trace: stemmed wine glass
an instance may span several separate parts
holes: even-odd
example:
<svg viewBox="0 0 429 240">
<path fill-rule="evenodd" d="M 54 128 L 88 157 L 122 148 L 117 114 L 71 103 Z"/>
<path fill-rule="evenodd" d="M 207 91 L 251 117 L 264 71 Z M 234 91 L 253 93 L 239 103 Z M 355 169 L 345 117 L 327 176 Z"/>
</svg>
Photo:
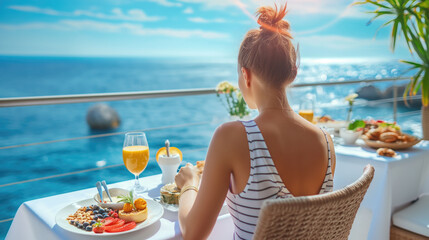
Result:
<svg viewBox="0 0 429 240">
<path fill-rule="evenodd" d="M 125 165 L 129 172 L 135 175 L 134 193 L 137 194 L 144 192 L 146 189 L 140 185 L 139 179 L 139 175 L 143 172 L 147 165 L 149 160 L 149 148 L 145 133 L 143 132 L 130 132 L 125 134 L 125 138 L 123 146 L 123 160 Z"/>
</svg>

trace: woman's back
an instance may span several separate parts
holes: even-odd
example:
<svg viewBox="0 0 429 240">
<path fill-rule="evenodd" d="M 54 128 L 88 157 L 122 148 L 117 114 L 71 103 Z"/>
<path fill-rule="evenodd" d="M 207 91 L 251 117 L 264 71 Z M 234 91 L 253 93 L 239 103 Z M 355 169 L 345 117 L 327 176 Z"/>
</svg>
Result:
<svg viewBox="0 0 429 240">
<path fill-rule="evenodd" d="M 257 221 L 262 203 L 265 199 L 284 198 L 305 195 L 312 195 L 332 191 L 333 179 L 331 167 L 330 147 L 327 136 L 319 129 L 308 123 L 292 112 L 284 112 L 280 115 L 274 112 L 270 113 L 266 112 L 255 121 L 242 122 L 247 147 L 237 142 L 237 148 L 242 155 L 237 155 L 237 160 L 233 166 L 233 175 L 231 179 L 231 187 L 228 192 L 226 200 L 235 225 L 235 237 L 247 239 L 252 237 Z M 240 148 L 247 148 L 247 154 L 242 154 L 246 152 Z M 237 124 L 235 124 L 230 128 L 238 128 Z M 245 175 L 244 169 L 249 169 Z"/>
<path fill-rule="evenodd" d="M 320 189 L 322 180 L 324 179 L 328 164 L 328 151 L 333 147 L 331 140 L 329 150 L 325 136 L 322 130 L 293 112 L 285 112 L 281 113 L 277 110 L 267 111 L 254 120 L 260 130 L 280 177 L 290 192 L 295 196 L 313 195 L 318 193 Z M 250 171 L 250 155 L 246 132 L 244 127 L 240 122 L 230 123 L 236 126 L 230 126 L 231 130 L 235 132 L 237 137 L 234 154 L 233 173 L 233 179 L 231 187 L 233 193 L 238 193 L 242 192 L 247 183 Z M 335 156 L 333 156 L 333 167 L 335 170 Z"/>
</svg>

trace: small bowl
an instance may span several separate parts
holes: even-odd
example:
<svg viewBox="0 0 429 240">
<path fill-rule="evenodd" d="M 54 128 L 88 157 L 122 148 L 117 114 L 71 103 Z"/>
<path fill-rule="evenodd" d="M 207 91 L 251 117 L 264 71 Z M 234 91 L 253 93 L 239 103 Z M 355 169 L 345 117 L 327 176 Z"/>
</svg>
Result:
<svg viewBox="0 0 429 240">
<path fill-rule="evenodd" d="M 100 197 L 98 193 L 94 195 L 94 199 L 98 204 L 100 207 L 107 208 L 116 209 L 114 210 L 122 209 L 124 204 L 123 202 L 117 203 L 119 202 L 110 202 L 110 200 L 105 191 L 102 192 L 103 196 L 103 200 L 107 202 L 105 203 L 101 203 L 100 201 Z M 125 189 L 119 188 L 111 188 L 110 187 L 109 192 L 112 198 L 114 198 L 120 196 L 128 196 L 130 191 Z"/>
<path fill-rule="evenodd" d="M 362 134 L 362 131 L 356 131 L 348 130 L 345 128 L 341 128 L 340 131 L 340 137 L 345 141 L 343 142 L 347 145 L 353 145 L 356 141 Z"/>
</svg>

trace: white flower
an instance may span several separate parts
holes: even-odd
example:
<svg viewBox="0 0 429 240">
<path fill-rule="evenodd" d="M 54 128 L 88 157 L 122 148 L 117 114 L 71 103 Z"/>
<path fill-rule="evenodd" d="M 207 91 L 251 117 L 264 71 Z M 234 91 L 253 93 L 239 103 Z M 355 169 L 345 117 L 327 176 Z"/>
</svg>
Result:
<svg viewBox="0 0 429 240">
<path fill-rule="evenodd" d="M 236 91 L 237 89 L 236 87 L 227 81 L 222 81 L 224 82 L 221 82 L 217 85 L 216 90 L 217 92 L 222 93 L 227 93 Z"/>
<path fill-rule="evenodd" d="M 357 99 L 358 95 L 359 94 L 353 93 L 351 94 L 346 97 L 345 96 L 345 100 L 349 102 L 353 102 L 355 99 L 356 97 Z"/>
</svg>

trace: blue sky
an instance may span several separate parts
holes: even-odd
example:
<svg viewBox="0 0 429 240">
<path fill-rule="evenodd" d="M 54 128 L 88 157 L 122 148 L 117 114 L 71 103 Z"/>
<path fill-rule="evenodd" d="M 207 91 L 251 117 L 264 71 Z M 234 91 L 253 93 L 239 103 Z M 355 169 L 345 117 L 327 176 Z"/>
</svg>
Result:
<svg viewBox="0 0 429 240">
<path fill-rule="evenodd" d="M 274 1 L 256 0 L 85 0 L 62 1 L 53 0 L 1 0 L 0 5 L 0 55 L 76 56 L 158 57 L 174 57 L 191 56 L 221 58 L 235 58 L 241 41 L 247 30 L 259 27 L 252 17 L 258 6 L 265 5 L 273 5 Z M 352 0 L 288 0 L 289 14 L 285 17 L 291 24 L 295 43 L 299 43 L 301 58 L 407 58 L 409 54 L 405 46 L 401 43 L 394 55 L 389 48 L 389 38 L 390 28 L 382 29 L 375 39 L 375 32 L 384 20 L 377 21 L 370 25 L 366 25 L 370 17 L 362 7 L 350 6 Z"/>
</svg>

